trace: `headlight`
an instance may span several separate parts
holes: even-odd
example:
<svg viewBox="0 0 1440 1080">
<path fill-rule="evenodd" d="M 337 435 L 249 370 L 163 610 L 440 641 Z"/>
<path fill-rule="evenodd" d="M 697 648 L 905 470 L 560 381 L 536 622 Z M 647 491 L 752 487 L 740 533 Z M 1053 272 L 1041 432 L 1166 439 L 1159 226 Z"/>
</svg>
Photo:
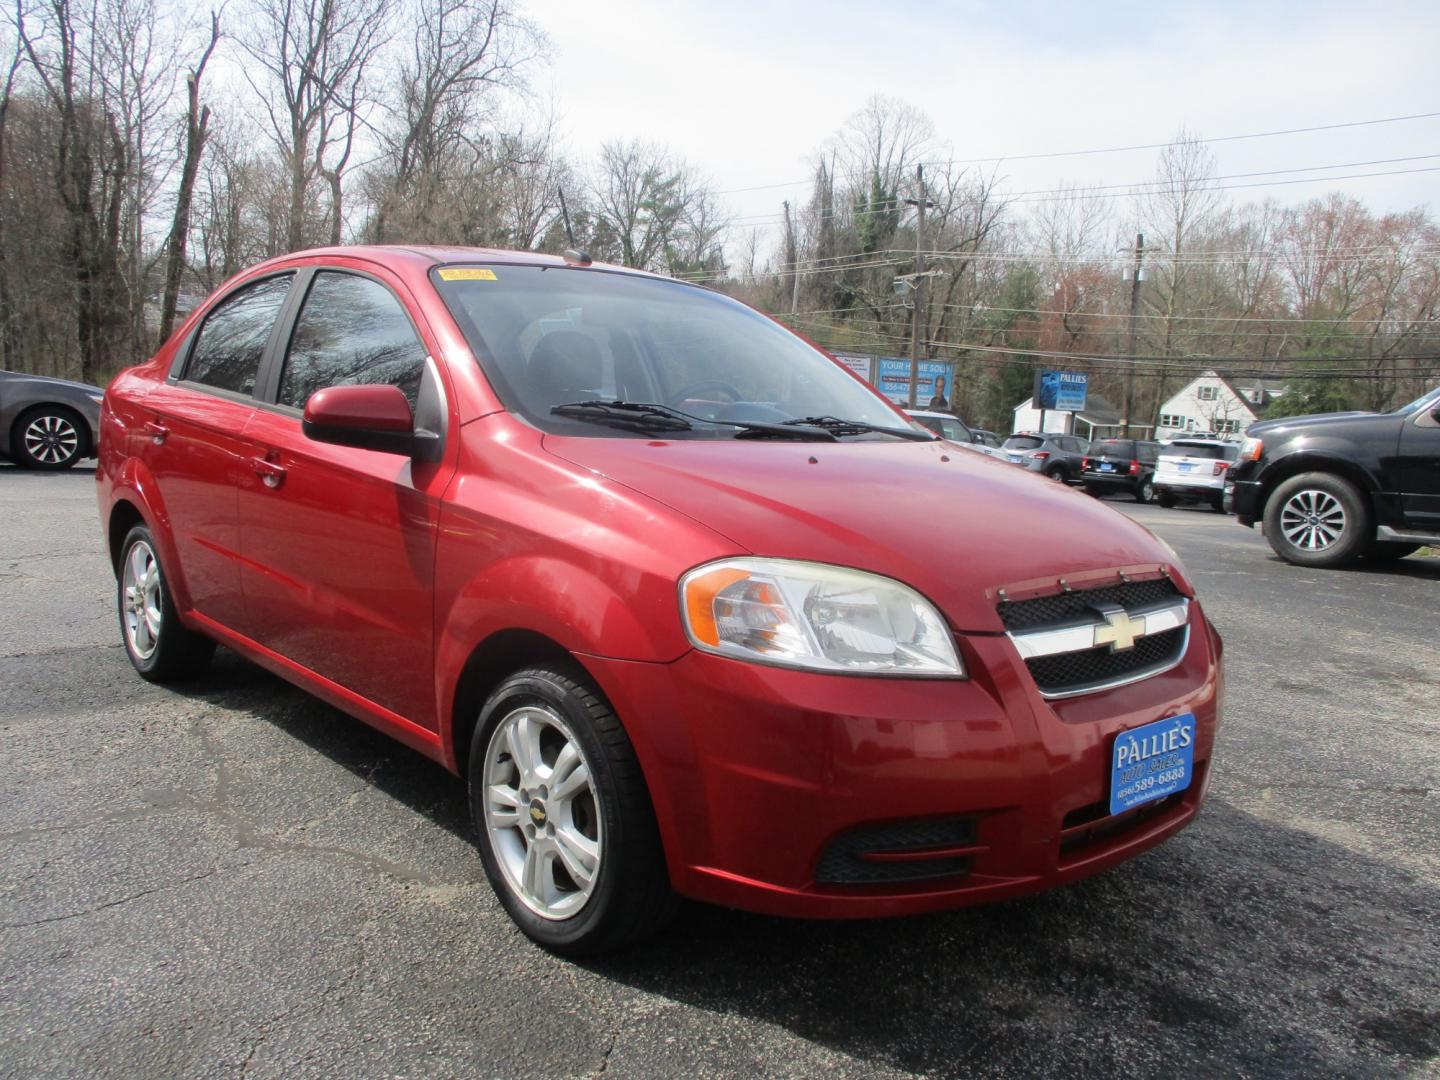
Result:
<svg viewBox="0 0 1440 1080">
<path fill-rule="evenodd" d="M 881 576 L 823 564 L 764 558 L 737 558 L 707 564 L 684 575 L 679 583 L 682 616 L 690 641 L 702 651 L 774 665 L 840 673 L 935 677 L 965 677 L 965 672 L 947 626 L 934 606 L 908 586 Z"/>
<path fill-rule="evenodd" d="M 1259 438 L 1247 438 L 1243 442 L 1239 455 L 1238 461 L 1254 461 L 1259 459 L 1263 451 L 1263 440 Z"/>
</svg>

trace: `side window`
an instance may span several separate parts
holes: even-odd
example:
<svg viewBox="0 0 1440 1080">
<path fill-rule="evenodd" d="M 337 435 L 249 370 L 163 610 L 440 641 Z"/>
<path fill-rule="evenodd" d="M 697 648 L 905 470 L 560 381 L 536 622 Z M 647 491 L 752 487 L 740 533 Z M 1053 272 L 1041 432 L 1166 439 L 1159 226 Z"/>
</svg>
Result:
<svg viewBox="0 0 1440 1080">
<path fill-rule="evenodd" d="M 286 274 L 264 279 L 241 289 L 224 300 L 207 316 L 194 345 L 184 378 L 216 388 L 246 394 L 253 392 L 257 372 L 265 348 L 294 276 Z"/>
<path fill-rule="evenodd" d="M 323 271 L 316 274 L 291 334 L 279 388 L 278 404 L 301 408 L 312 393 L 328 386 L 360 384 L 387 384 L 399 387 L 415 408 L 426 353 L 398 299 L 383 284 L 353 274 Z"/>
</svg>

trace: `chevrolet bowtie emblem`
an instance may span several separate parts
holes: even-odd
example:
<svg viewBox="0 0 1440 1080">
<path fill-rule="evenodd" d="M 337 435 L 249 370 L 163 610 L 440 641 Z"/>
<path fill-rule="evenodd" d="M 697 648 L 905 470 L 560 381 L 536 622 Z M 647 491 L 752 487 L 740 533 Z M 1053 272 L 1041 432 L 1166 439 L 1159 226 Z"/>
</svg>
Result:
<svg viewBox="0 0 1440 1080">
<path fill-rule="evenodd" d="M 1110 646 L 1112 652 L 1133 649 L 1137 637 L 1142 636 L 1146 633 L 1146 621 L 1144 615 L 1133 618 L 1117 605 L 1106 605 L 1095 608 L 1105 620 L 1105 624 L 1096 626 L 1093 633 L 1093 647 Z"/>
</svg>

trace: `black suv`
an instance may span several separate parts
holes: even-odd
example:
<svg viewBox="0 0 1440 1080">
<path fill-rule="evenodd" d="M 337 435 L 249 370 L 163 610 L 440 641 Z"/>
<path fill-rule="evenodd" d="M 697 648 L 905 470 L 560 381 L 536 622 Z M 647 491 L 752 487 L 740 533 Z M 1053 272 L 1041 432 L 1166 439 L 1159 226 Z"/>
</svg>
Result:
<svg viewBox="0 0 1440 1080">
<path fill-rule="evenodd" d="M 1154 475 L 1159 453 L 1159 444 L 1153 441 L 1118 438 L 1093 439 L 1083 460 L 1080 478 L 1087 492 L 1098 497 L 1106 493 L 1119 492 L 1130 494 L 1137 502 L 1148 503 L 1155 498 Z"/>
<path fill-rule="evenodd" d="M 1350 413 L 1309 416 L 1261 422 L 1250 427 L 1237 465 L 1230 470 L 1234 483 L 1233 496 L 1227 496 L 1240 523 L 1249 527 L 1262 521 L 1264 534 L 1279 557 L 1296 564 L 1324 568 L 1343 566 L 1363 557 L 1373 562 L 1401 558 L 1425 544 L 1440 544 L 1440 390 L 1439 386 L 1403 408 L 1386 414 Z"/>
</svg>

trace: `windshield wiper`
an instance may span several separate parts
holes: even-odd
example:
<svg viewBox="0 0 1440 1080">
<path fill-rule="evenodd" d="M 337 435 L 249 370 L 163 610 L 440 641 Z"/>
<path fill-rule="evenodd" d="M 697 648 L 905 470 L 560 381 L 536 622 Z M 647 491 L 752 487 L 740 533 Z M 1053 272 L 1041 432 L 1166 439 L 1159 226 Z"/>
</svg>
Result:
<svg viewBox="0 0 1440 1080">
<path fill-rule="evenodd" d="M 842 419 L 831 416 L 816 416 L 791 419 L 782 423 L 789 425 L 802 425 L 831 432 L 837 436 L 873 433 L 884 434 L 912 441 L 935 441 L 937 437 L 931 433 L 905 428 L 897 428 L 872 424 L 863 421 Z"/>
<path fill-rule="evenodd" d="M 602 401 L 598 399 L 552 406 L 553 414 L 644 432 L 692 430 L 696 423 L 716 425 L 741 429 L 735 437 L 770 435 L 794 439 L 838 441 L 837 435 L 822 427 L 800 425 L 793 421 L 787 421 L 782 424 L 711 419 L 694 415 L 659 403 L 623 401 Z"/>
</svg>

